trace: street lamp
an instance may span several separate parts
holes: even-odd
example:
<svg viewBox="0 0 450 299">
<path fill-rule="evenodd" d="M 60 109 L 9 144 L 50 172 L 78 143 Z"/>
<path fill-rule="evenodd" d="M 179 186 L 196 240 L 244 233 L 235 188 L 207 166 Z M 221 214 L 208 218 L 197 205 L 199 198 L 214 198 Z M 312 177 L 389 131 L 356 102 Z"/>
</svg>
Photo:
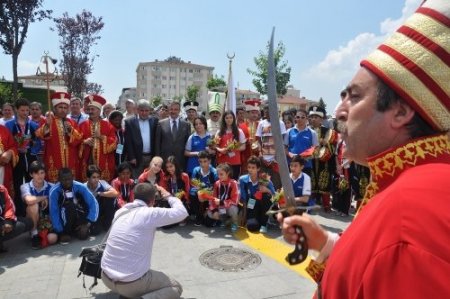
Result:
<svg viewBox="0 0 450 299">
<path fill-rule="evenodd" d="M 44 76 L 44 80 L 46 83 L 47 87 L 47 91 L 48 109 L 50 110 L 51 106 L 50 95 L 50 82 L 51 82 L 58 78 L 58 72 L 56 67 L 57 59 L 50 57 L 48 51 L 44 51 L 44 55 L 41 58 L 41 63 L 45 63 L 45 72 L 42 72 L 39 65 L 36 71 L 36 75 L 39 76 Z M 49 72 L 49 64 L 53 65 L 55 67 L 54 68 L 53 72 Z"/>
</svg>

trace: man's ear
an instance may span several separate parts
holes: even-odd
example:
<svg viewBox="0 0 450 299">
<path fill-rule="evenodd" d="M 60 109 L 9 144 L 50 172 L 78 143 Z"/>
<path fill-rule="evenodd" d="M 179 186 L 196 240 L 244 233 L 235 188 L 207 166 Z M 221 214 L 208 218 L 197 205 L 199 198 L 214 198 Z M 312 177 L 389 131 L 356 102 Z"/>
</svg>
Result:
<svg viewBox="0 0 450 299">
<path fill-rule="evenodd" d="M 410 123 L 414 116 L 416 112 L 412 108 L 412 107 L 405 102 L 401 100 L 391 106 L 392 114 L 391 124 L 392 128 L 398 129 L 405 126 Z"/>
</svg>

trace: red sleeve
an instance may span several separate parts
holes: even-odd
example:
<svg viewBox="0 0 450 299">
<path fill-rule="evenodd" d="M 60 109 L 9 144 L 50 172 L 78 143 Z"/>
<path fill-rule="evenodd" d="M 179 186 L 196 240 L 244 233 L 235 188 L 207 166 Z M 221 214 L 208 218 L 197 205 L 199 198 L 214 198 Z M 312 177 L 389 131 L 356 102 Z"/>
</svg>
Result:
<svg viewBox="0 0 450 299">
<path fill-rule="evenodd" d="M 122 194 L 120 188 L 120 182 L 118 178 L 115 178 L 111 183 L 112 186 L 119 194 L 117 198 L 117 204 L 120 209 L 124 204 L 124 201 L 122 197 Z"/>
<path fill-rule="evenodd" d="M 450 263 L 444 261 L 437 256 L 427 251 L 407 243 L 398 243 L 380 252 L 367 266 L 360 285 L 358 297 L 367 299 L 376 298 L 406 298 L 410 299 L 429 298 L 441 298 L 445 294 L 450 294 L 450 285 L 448 281 L 448 273 L 450 273 Z M 436 236 L 436 238 L 445 238 L 445 236 Z"/>
<path fill-rule="evenodd" d="M 15 207 L 13 202 L 11 199 L 7 190 L 4 186 L 1 186 L 0 191 L 0 192 L 4 193 L 5 205 L 5 210 L 3 216 L 6 219 L 4 220 L 14 221 L 14 223 L 17 219 L 16 215 L 15 214 Z"/>
<path fill-rule="evenodd" d="M 239 195 L 237 182 L 235 180 L 231 180 L 231 187 L 230 198 L 225 200 L 225 206 L 228 207 L 232 205 L 238 205 Z"/>
<path fill-rule="evenodd" d="M 182 175 L 182 179 L 184 182 L 185 189 L 184 187 L 185 194 L 185 198 L 189 203 L 190 197 L 189 199 L 190 187 L 190 183 L 189 176 L 185 173 L 183 171 Z"/>
<path fill-rule="evenodd" d="M 138 183 L 142 183 L 146 182 L 148 173 L 148 171 L 144 171 L 143 173 L 139 175 L 138 179 Z"/>
</svg>

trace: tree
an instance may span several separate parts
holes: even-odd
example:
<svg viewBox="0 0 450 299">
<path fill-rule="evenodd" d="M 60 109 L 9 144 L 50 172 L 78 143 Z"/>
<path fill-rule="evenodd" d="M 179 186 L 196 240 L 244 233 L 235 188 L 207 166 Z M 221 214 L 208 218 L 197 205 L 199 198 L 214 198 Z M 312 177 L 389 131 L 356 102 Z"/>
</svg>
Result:
<svg viewBox="0 0 450 299">
<path fill-rule="evenodd" d="M 10 84 L 0 82 L 0 109 L 5 102 L 11 102 L 11 99 L 13 99 L 13 91 Z M 22 94 L 19 89 L 17 92 L 17 98 L 23 97 L 22 96 Z"/>
<path fill-rule="evenodd" d="M 161 96 L 155 96 L 155 97 L 151 99 L 151 104 L 154 106 L 152 107 L 156 107 L 158 106 L 162 103 L 162 99 L 163 100 Z"/>
<path fill-rule="evenodd" d="M 281 40 L 274 51 L 275 69 L 276 75 L 277 95 L 281 96 L 287 93 L 287 85 L 290 81 L 290 77 L 291 67 L 287 67 L 287 61 L 281 61 L 285 53 L 285 46 Z M 247 68 L 247 72 L 255 77 L 252 81 L 257 90 L 261 94 L 267 94 L 267 82 L 268 70 L 267 66 L 268 60 L 268 55 L 260 50 L 258 56 L 254 58 L 254 62 L 256 66 L 257 70 L 255 71 Z M 267 53 L 269 49 L 269 42 L 266 47 Z"/>
<path fill-rule="evenodd" d="M 76 96 L 81 97 L 88 88 L 87 76 L 92 73 L 94 60 L 97 55 L 91 55 L 91 49 L 101 37 L 99 34 L 104 25 L 101 17 L 97 18 L 89 11 L 84 10 L 74 17 L 70 17 L 66 11 L 60 18 L 54 19 L 60 40 L 60 49 L 63 57 L 60 63 L 60 67 L 66 81 L 65 82 L 69 92 Z"/>
<path fill-rule="evenodd" d="M 224 76 L 219 77 L 216 75 L 214 75 L 214 77 L 209 78 L 206 85 L 207 89 L 213 91 L 222 91 L 226 90 L 226 87 L 227 85 L 224 79 Z"/>
<path fill-rule="evenodd" d="M 318 103 L 319 108 L 320 107 L 321 107 L 326 110 L 326 106 L 327 106 L 323 99 L 322 98 L 321 96 Z"/>
<path fill-rule="evenodd" d="M 187 89 L 187 93 L 186 95 L 187 101 L 196 101 L 198 96 L 199 90 L 200 92 L 200 87 L 195 85 L 189 85 Z"/>
<path fill-rule="evenodd" d="M 47 18 L 50 18 L 52 11 L 40 9 L 43 3 L 43 0 L 2 0 L 0 3 L 0 43 L 6 55 L 12 55 L 13 79 L 12 97 L 14 101 L 18 96 L 18 80 L 17 67 L 18 57 L 21 51 L 27 36 L 29 25 L 36 21 L 41 21 Z"/>
<path fill-rule="evenodd" d="M 172 100 L 176 102 L 180 102 L 180 104 L 183 98 L 183 96 L 174 96 L 173 95 Z"/>
<path fill-rule="evenodd" d="M 88 84 L 87 82 L 85 93 L 88 94 L 102 94 L 104 91 L 101 84 L 90 82 Z"/>
</svg>

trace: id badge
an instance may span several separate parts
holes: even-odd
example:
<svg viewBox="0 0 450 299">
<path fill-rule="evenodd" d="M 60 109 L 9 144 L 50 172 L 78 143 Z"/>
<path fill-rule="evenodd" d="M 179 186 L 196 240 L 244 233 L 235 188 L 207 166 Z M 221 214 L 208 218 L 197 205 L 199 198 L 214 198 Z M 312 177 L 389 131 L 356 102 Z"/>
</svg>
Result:
<svg viewBox="0 0 450 299">
<path fill-rule="evenodd" d="M 228 155 L 230 158 L 235 156 L 236 155 L 235 152 L 229 152 Z"/>
<path fill-rule="evenodd" d="M 223 208 L 219 208 L 219 214 L 221 215 L 225 215 L 226 213 L 226 209 L 222 207 Z"/>
<path fill-rule="evenodd" d="M 251 198 L 248 200 L 247 207 L 249 209 L 254 209 L 256 201 L 255 199 Z"/>
<path fill-rule="evenodd" d="M 67 192 L 65 192 L 65 197 L 68 198 L 73 198 L 73 192 L 69 191 Z"/>
<path fill-rule="evenodd" d="M 121 155 L 123 153 L 123 149 L 124 145 L 122 144 L 117 144 L 116 153 L 117 154 Z"/>
</svg>

